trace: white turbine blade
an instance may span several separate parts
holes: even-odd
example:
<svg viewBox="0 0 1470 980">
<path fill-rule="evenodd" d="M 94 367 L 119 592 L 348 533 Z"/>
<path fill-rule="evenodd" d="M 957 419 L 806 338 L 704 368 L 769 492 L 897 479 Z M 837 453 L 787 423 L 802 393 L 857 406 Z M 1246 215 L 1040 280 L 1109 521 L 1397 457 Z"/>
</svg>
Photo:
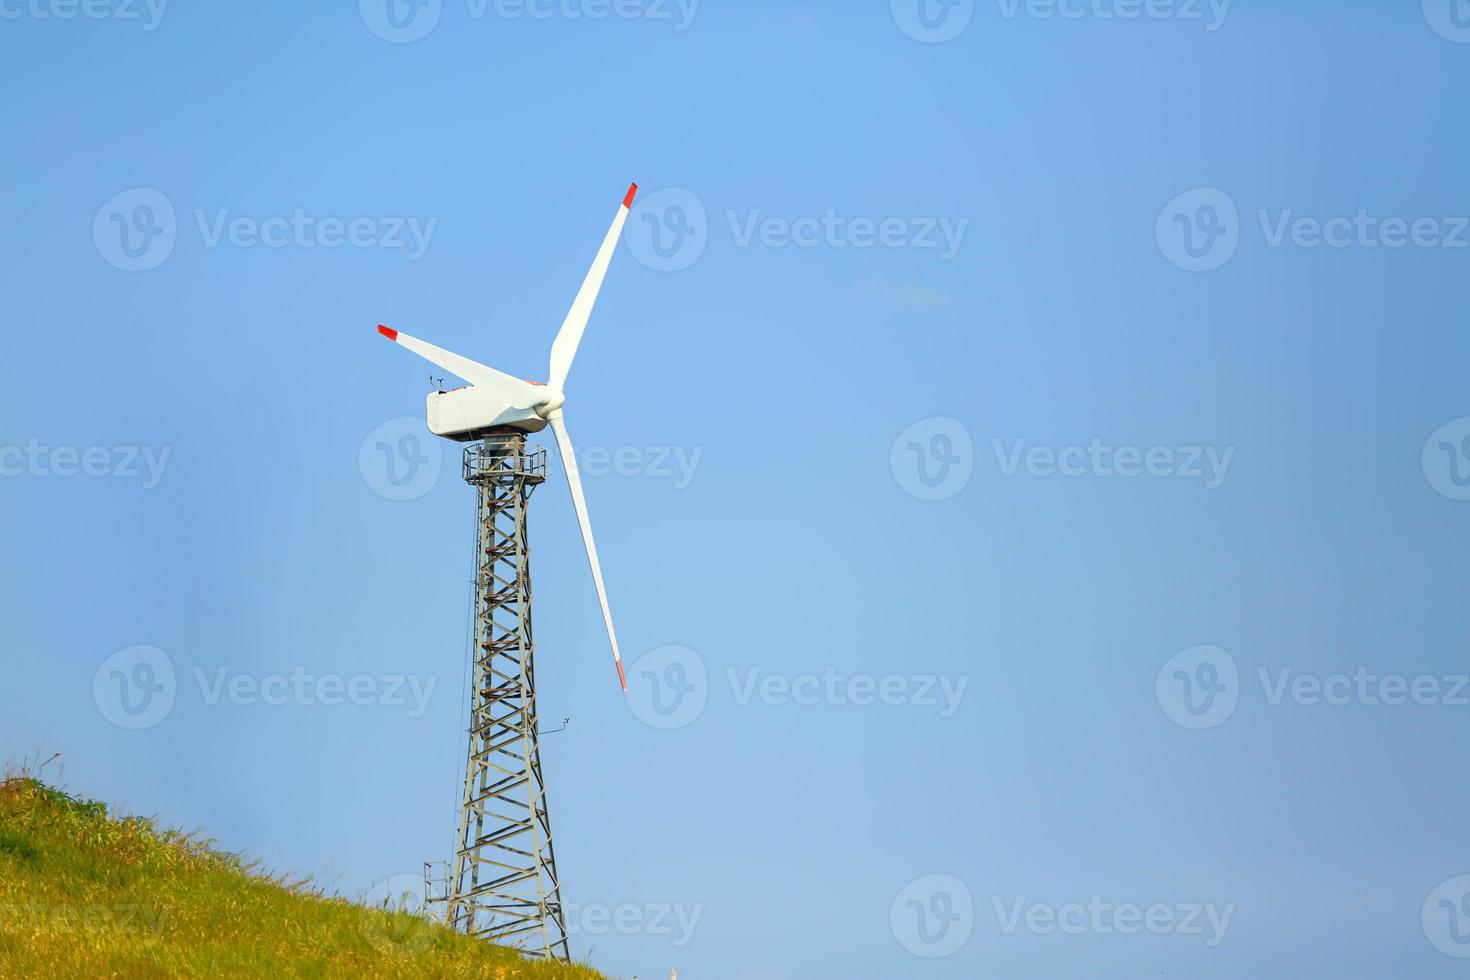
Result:
<svg viewBox="0 0 1470 980">
<path fill-rule="evenodd" d="M 563 388 L 567 375 L 597 298 L 619 238 L 629 213 L 637 188 L 635 182 L 630 188 L 559 331 L 551 349 L 548 385 L 557 389 Z"/>
<path fill-rule="evenodd" d="M 592 574 L 598 595 L 606 628 L 611 644 L 620 683 L 625 693 L 627 688 L 618 645 L 579 474 L 572 443 L 564 423 L 561 411 L 551 413 L 549 421 L 554 433 L 566 473 Z"/>
<path fill-rule="evenodd" d="M 485 389 L 512 408 L 527 408 L 534 406 L 541 399 L 537 387 L 487 366 L 380 324 L 377 329 L 382 335 L 475 386 Z"/>
</svg>

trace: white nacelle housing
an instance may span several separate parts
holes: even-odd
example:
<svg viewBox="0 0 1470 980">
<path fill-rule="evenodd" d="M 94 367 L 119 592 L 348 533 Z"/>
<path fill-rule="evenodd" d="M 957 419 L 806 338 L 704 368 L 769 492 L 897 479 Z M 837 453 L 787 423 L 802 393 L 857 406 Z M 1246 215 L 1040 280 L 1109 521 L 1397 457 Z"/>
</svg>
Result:
<svg viewBox="0 0 1470 980">
<path fill-rule="evenodd" d="M 488 429 L 507 426 L 534 433 L 545 428 L 548 422 L 531 409 L 510 408 L 481 387 L 471 386 L 444 392 L 433 392 L 427 398 L 427 420 L 430 431 L 438 436 L 464 441 L 472 440 Z"/>
</svg>

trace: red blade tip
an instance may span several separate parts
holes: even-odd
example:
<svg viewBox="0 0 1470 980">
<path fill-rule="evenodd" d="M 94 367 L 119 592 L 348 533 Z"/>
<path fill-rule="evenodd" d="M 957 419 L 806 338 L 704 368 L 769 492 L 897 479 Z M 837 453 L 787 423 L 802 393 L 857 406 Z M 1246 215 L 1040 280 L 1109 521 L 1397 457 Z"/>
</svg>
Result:
<svg viewBox="0 0 1470 980">
<path fill-rule="evenodd" d="M 623 667 L 620 660 L 615 661 L 620 682 L 623 690 L 626 694 L 627 688 Z"/>
<path fill-rule="evenodd" d="M 378 327 L 378 332 L 390 340 L 396 342 L 398 335 L 398 331 L 380 324 Z"/>
<path fill-rule="evenodd" d="M 636 182 L 631 185 L 623 203 L 623 207 L 630 208 L 636 194 L 638 187 Z"/>
</svg>

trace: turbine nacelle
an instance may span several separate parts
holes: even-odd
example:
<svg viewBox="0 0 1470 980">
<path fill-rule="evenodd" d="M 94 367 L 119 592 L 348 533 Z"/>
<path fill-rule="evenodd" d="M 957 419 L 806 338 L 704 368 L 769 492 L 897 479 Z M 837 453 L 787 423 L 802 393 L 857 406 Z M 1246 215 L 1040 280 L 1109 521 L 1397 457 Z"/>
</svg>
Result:
<svg viewBox="0 0 1470 980">
<path fill-rule="evenodd" d="M 509 427 L 530 433 L 543 431 L 554 412 L 559 411 L 566 401 L 566 395 L 559 390 L 527 382 L 532 387 L 538 400 L 526 407 L 510 404 L 486 387 L 476 385 L 431 393 L 427 396 L 426 409 L 428 427 L 433 434 L 460 442 L 474 441 L 495 430 Z"/>
<path fill-rule="evenodd" d="M 429 430 L 435 435 L 461 442 L 473 442 L 495 430 L 510 427 L 530 433 L 542 431 L 548 423 L 537 407 L 525 408 L 511 406 L 481 387 L 470 386 L 447 391 L 430 393 L 427 398 L 427 422 Z"/>
</svg>

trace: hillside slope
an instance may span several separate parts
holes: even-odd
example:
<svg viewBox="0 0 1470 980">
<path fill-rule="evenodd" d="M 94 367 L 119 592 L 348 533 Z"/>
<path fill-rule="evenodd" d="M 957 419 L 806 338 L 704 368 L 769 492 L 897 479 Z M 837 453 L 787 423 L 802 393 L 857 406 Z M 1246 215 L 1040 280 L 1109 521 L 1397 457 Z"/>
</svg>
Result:
<svg viewBox="0 0 1470 980">
<path fill-rule="evenodd" d="M 159 830 L 144 818 L 112 818 L 102 804 L 77 800 L 29 778 L 17 777 L 0 782 L 0 976 L 149 978 L 243 976 L 344 977 L 527 978 L 534 980 L 597 980 L 601 975 L 586 967 L 531 961 L 512 951 L 469 939 L 406 913 L 370 909 L 272 880 L 182 834 Z"/>
</svg>

